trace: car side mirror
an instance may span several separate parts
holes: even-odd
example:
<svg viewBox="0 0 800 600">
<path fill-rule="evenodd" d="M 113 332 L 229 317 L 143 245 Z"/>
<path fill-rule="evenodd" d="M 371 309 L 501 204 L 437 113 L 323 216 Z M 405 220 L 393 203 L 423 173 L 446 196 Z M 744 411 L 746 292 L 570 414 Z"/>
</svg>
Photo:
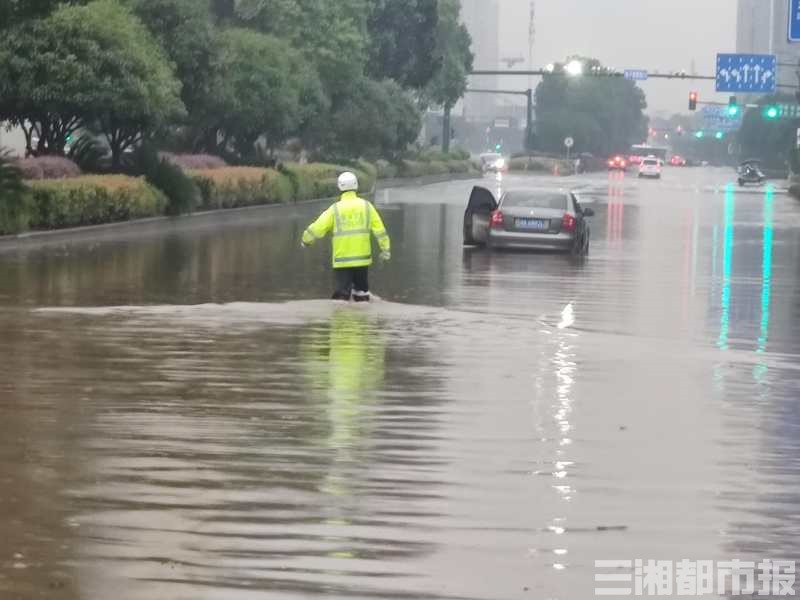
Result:
<svg viewBox="0 0 800 600">
<path fill-rule="evenodd" d="M 591 208 L 584 208 L 583 211 L 583 215 L 587 217 L 591 217 L 595 216 L 595 211 Z"/>
</svg>

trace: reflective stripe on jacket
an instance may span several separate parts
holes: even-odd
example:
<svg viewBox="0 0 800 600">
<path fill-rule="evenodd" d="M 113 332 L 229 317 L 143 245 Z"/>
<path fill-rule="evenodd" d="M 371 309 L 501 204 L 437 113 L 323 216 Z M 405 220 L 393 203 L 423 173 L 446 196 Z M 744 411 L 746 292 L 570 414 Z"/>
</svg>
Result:
<svg viewBox="0 0 800 600">
<path fill-rule="evenodd" d="M 378 211 L 370 202 L 361 198 L 354 192 L 345 192 L 338 201 L 321 214 L 319 218 L 303 233 L 303 242 L 309 245 L 323 238 L 329 233 L 333 233 L 333 268 L 344 268 L 370 266 L 372 262 L 372 252 L 371 235 L 375 236 L 381 251 L 390 251 L 390 240 Z"/>
</svg>

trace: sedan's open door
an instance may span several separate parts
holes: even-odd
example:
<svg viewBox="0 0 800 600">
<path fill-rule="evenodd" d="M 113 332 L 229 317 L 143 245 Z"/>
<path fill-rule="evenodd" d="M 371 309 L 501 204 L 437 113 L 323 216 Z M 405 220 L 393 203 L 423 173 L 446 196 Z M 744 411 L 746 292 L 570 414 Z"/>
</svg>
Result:
<svg viewBox="0 0 800 600">
<path fill-rule="evenodd" d="M 494 195 L 488 190 L 479 186 L 475 186 L 472 190 L 464 217 L 464 229 L 463 233 L 465 245 L 475 245 L 482 246 L 487 243 L 491 213 L 497 209 L 498 205 Z"/>
</svg>

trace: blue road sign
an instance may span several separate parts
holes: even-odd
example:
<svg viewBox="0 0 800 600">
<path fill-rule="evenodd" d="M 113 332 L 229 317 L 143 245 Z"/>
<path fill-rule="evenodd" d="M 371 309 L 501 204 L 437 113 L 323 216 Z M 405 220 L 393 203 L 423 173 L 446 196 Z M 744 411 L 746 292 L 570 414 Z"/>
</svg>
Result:
<svg viewBox="0 0 800 600">
<path fill-rule="evenodd" d="M 716 81 L 716 92 L 773 93 L 776 88 L 777 59 L 775 55 L 717 54 Z"/>
<path fill-rule="evenodd" d="M 710 129 L 718 131 L 730 132 L 740 129 L 743 120 L 741 110 L 737 115 L 733 117 L 729 115 L 727 106 L 706 106 L 702 108 L 701 113 L 705 129 Z"/>
<path fill-rule="evenodd" d="M 644 81 L 648 79 L 648 72 L 645 70 L 636 70 L 630 69 L 624 71 L 624 75 L 625 79 L 636 81 Z"/>
<path fill-rule="evenodd" d="M 800 0 L 790 0 L 789 5 L 789 17 L 788 21 L 789 25 L 788 40 L 791 42 L 800 42 Z"/>
</svg>

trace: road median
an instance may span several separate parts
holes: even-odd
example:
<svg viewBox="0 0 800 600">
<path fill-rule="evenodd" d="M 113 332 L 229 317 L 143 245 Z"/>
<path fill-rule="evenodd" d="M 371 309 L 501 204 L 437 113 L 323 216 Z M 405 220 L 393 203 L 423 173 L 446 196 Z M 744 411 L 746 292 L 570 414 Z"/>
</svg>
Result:
<svg viewBox="0 0 800 600">
<path fill-rule="evenodd" d="M 239 171 L 238 177 L 231 177 L 231 173 L 216 175 L 216 183 L 222 182 L 219 188 L 212 190 L 208 182 L 199 185 L 205 197 L 198 211 L 178 216 L 169 216 L 156 214 L 139 218 L 90 223 L 82 225 L 30 230 L 0 236 L 0 251 L 56 244 L 84 239 L 98 239 L 109 240 L 134 237 L 147 232 L 162 232 L 167 230 L 251 222 L 255 214 L 266 213 L 279 209 L 282 217 L 292 216 L 292 209 L 307 205 L 334 201 L 337 196 L 335 181 L 308 187 L 306 193 L 300 194 L 286 193 L 286 185 L 276 185 L 273 174 L 266 184 L 252 172 Z M 371 191 L 367 195 L 373 194 L 379 189 L 429 185 L 454 180 L 470 179 L 481 175 L 476 169 L 465 173 L 430 174 L 413 177 L 394 177 L 382 179 L 372 179 L 367 176 L 365 180 Z M 270 185 L 281 192 L 270 201 L 258 202 L 258 190 L 262 185 Z M 209 177 L 207 172 L 199 171 L 191 175 L 197 181 Z M 138 178 L 125 178 L 121 176 L 113 177 L 127 179 L 138 185 L 147 185 Z M 225 189 L 235 190 L 237 195 L 223 196 Z M 318 165 L 311 164 L 309 169 L 317 169 Z M 75 183 L 70 183 L 64 187 L 75 187 Z M 74 182 L 67 179 L 53 182 Z"/>
</svg>

